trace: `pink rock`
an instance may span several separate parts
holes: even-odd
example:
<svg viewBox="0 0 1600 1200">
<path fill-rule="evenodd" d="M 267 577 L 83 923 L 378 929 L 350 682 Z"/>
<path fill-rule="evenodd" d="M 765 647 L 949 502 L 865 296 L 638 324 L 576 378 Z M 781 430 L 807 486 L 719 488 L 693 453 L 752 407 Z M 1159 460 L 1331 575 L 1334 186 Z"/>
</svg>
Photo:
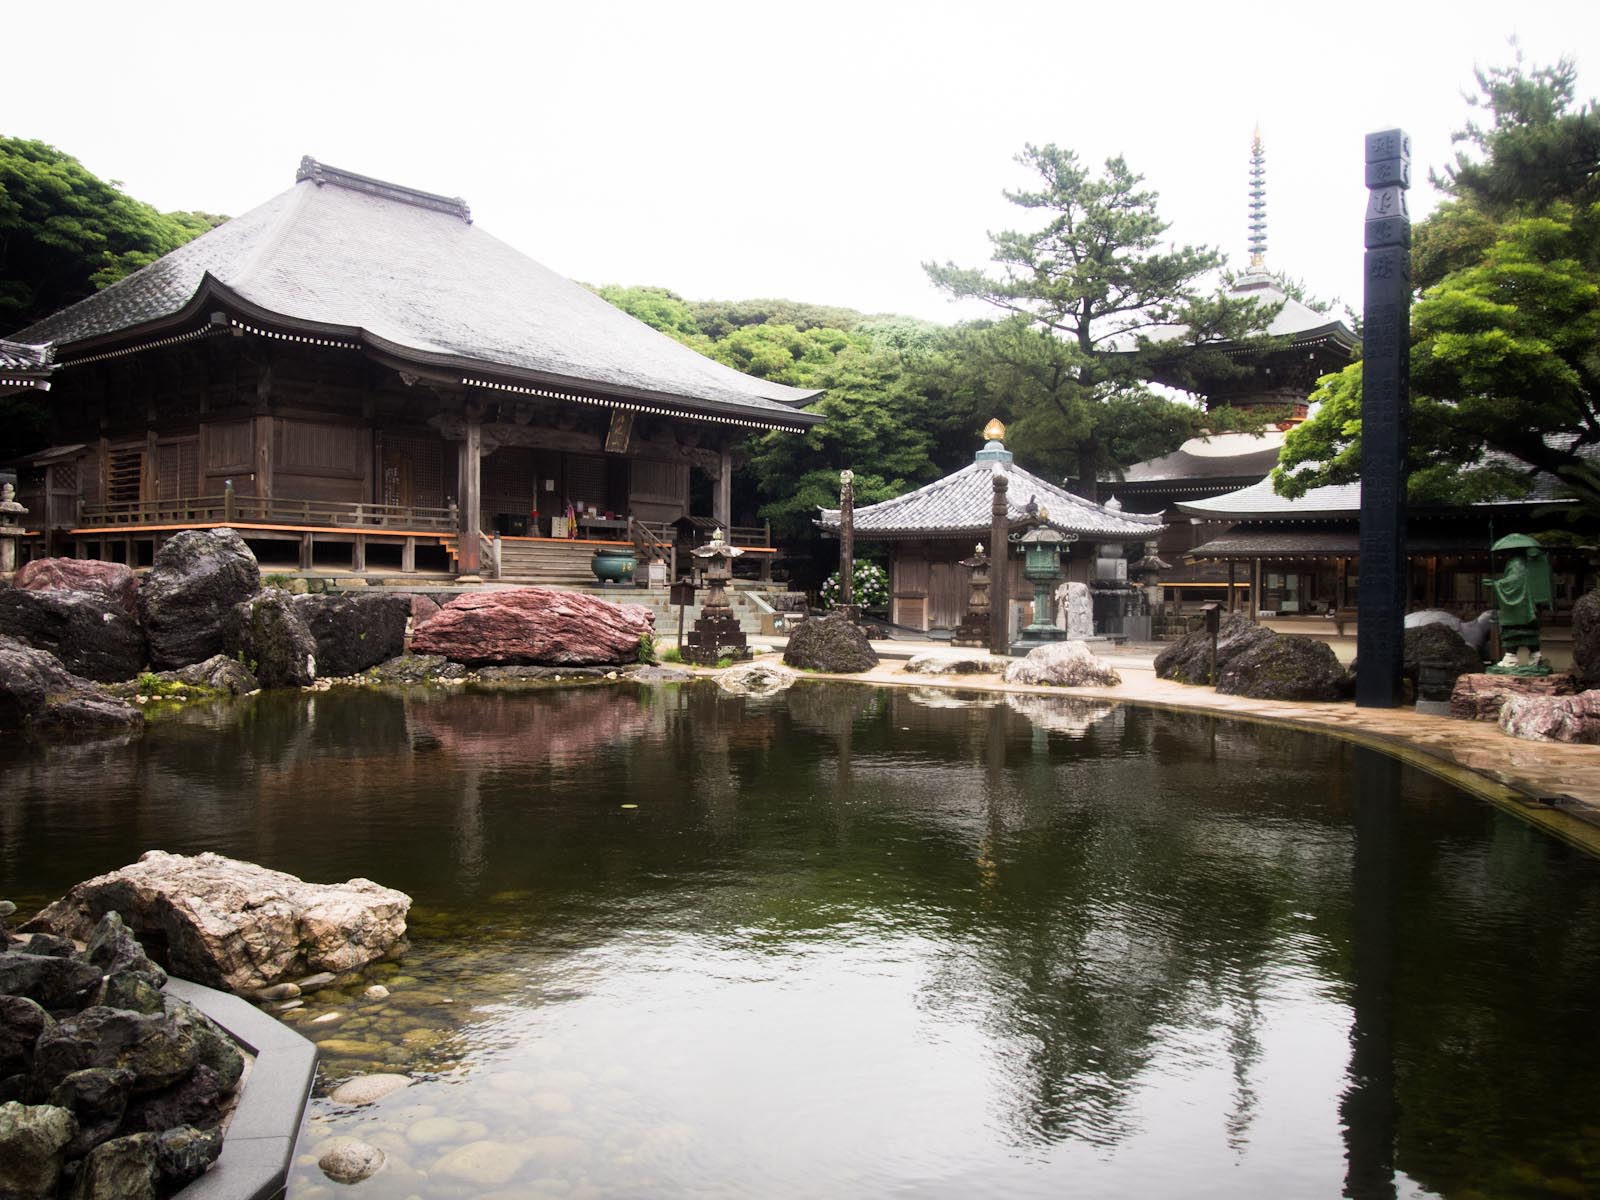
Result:
<svg viewBox="0 0 1600 1200">
<path fill-rule="evenodd" d="M 1521 677 L 1477 673 L 1458 676 L 1451 698 L 1451 716 L 1464 719 L 1493 721 L 1498 719 L 1503 704 L 1509 697 L 1526 695 L 1549 696 L 1572 695 L 1576 690 L 1572 675 L 1560 673 L 1544 677 Z"/>
<path fill-rule="evenodd" d="M 413 630 L 412 653 L 440 655 L 457 662 L 473 665 L 508 664 L 587 665 L 636 662 L 641 636 L 653 633 L 654 613 L 642 606 L 623 605 L 585 594 L 538 587 L 464 594 L 448 602 L 439 613 Z"/>
<path fill-rule="evenodd" d="M 1499 723 L 1502 730 L 1510 735 L 1531 740 L 1594 744 L 1600 743 L 1600 691 L 1592 690 L 1569 696 L 1509 695 L 1499 712 Z"/>
<path fill-rule="evenodd" d="M 412 594 L 411 599 L 411 616 L 414 627 L 419 626 L 441 611 L 441 606 L 428 597 L 420 594 Z"/>
<path fill-rule="evenodd" d="M 138 618 L 137 599 L 139 584 L 136 576 L 128 566 L 116 563 L 66 558 L 46 558 L 28 562 L 18 569 L 13 585 L 20 589 L 38 591 L 74 590 L 104 595 L 133 617 Z"/>
</svg>

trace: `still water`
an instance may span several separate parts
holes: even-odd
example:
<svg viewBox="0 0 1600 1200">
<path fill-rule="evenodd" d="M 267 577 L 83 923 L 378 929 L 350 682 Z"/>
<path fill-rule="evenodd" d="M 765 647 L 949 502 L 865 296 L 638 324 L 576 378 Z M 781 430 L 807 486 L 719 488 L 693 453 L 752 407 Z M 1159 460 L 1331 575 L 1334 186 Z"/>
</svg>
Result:
<svg viewBox="0 0 1600 1200">
<path fill-rule="evenodd" d="M 270 695 L 160 721 L 127 742 L 0 746 L 0 891 L 27 909 L 148 849 L 221 851 L 324 882 L 362 874 L 413 895 L 412 949 L 282 1016 L 324 1045 L 319 1094 L 309 1110 L 289 1197 L 1172 1197 L 1500 1197 L 1600 1195 L 1600 863 L 1430 776 L 1363 749 L 1295 731 L 1057 698 L 968 696 L 805 682 L 772 699 L 727 698 L 709 685 Z M 314 1163 L 328 1137 L 356 1135 L 386 1150 L 388 1167 L 350 1190 L 326 1181 Z M 325 1093 L 345 1077 L 378 1069 L 409 1073 L 414 1085 L 364 1109 L 334 1106 Z"/>
</svg>

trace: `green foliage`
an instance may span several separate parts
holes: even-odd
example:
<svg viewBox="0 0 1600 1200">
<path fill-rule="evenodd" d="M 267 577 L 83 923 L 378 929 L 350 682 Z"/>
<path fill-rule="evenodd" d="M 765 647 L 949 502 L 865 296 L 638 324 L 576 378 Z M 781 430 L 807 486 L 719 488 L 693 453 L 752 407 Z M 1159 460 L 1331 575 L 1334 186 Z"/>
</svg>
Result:
<svg viewBox="0 0 1600 1200">
<path fill-rule="evenodd" d="M 1594 103 L 1571 113 L 1571 64 L 1524 73 L 1519 62 L 1515 68 L 1478 73 L 1492 125 L 1470 124 L 1458 140 L 1470 141 L 1489 156 L 1478 162 L 1461 155 L 1442 181 L 1457 197 L 1421 226 L 1413 248 L 1414 271 L 1428 286 L 1413 309 L 1410 333 L 1411 429 L 1411 495 L 1415 500 L 1458 503 L 1527 493 L 1539 477 L 1561 482 L 1591 512 L 1600 512 L 1600 474 L 1582 455 L 1600 444 L 1600 202 L 1595 202 L 1600 122 Z M 1360 476 L 1360 363 L 1318 383 L 1316 416 L 1289 434 L 1274 477 L 1276 491 L 1293 497 L 1321 484 L 1353 481 Z M 1570 200 L 1551 197 L 1552 179 L 1570 191 Z"/>
<path fill-rule="evenodd" d="M 660 661 L 667 663 L 682 663 L 684 659 L 680 648 L 676 646 L 671 646 L 660 652 Z"/>
<path fill-rule="evenodd" d="M 852 593 L 854 603 L 865 608 L 886 608 L 889 602 L 889 587 L 888 574 L 882 566 L 868 561 L 855 562 L 852 572 Z M 840 574 L 836 571 L 824 581 L 820 589 L 820 596 L 824 605 L 830 609 L 840 604 Z"/>
<path fill-rule="evenodd" d="M 122 193 L 114 182 L 102 181 L 71 157 L 40 141 L 0 137 L 0 330 L 9 330 L 36 321 L 153 261 L 225 219 L 210 214 L 185 212 L 165 214 Z"/>
<path fill-rule="evenodd" d="M 264 587 L 287 591 L 292 585 L 292 576 L 282 573 L 270 573 L 263 576 L 261 582 Z"/>
<path fill-rule="evenodd" d="M 647 632 L 640 635 L 636 659 L 641 664 L 652 665 L 658 662 L 655 638 L 651 633 Z"/>
<path fill-rule="evenodd" d="M 1098 410 L 1115 398 L 1134 401 L 1133 413 L 1157 417 L 1163 411 L 1142 383 L 1157 376 L 1189 385 L 1204 372 L 1224 376 L 1244 370 L 1214 349 L 1221 341 L 1241 342 L 1259 334 L 1276 310 L 1205 289 L 1202 281 L 1222 266 L 1222 256 L 1208 246 L 1170 246 L 1162 239 L 1168 225 L 1156 213 L 1156 197 L 1119 156 L 1107 160 L 1100 175 L 1091 174 L 1072 151 L 1028 145 L 1017 160 L 1040 177 L 1039 190 L 1007 192 L 1006 197 L 1044 223 L 1031 231 L 991 233 L 993 273 L 932 262 L 923 265 L 935 284 L 959 298 L 979 298 L 1006 313 L 1011 319 L 973 330 L 967 348 L 986 388 L 1010 399 L 1010 446 L 1051 468 L 1090 478 L 1136 460 L 1125 456 L 1148 445 L 1144 437 L 1115 439 L 1112 426 Z M 1177 448 L 1180 423 L 1168 412 L 1168 441 L 1159 443 L 1157 453 Z"/>
</svg>

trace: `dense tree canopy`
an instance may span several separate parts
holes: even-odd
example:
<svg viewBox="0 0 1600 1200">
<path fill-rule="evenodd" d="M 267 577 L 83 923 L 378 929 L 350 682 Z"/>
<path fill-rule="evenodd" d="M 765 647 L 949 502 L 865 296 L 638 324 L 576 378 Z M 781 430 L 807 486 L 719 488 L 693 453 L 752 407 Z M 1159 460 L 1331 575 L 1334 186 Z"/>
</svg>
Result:
<svg viewBox="0 0 1600 1200">
<path fill-rule="evenodd" d="M 1417 500 L 1461 502 L 1527 493 L 1540 477 L 1561 482 L 1593 512 L 1600 512 L 1600 476 L 1588 459 L 1600 444 L 1600 106 L 1573 106 L 1574 66 L 1567 61 L 1526 72 L 1521 65 L 1477 73 L 1481 94 L 1474 103 L 1490 115 L 1488 126 L 1470 123 L 1456 139 L 1473 147 L 1434 179 L 1452 198 L 1418 228 L 1413 247 L 1414 280 L 1424 290 L 1412 313 L 1410 370 L 1412 389 L 1411 494 Z M 1359 478 L 1361 365 L 1324 379 L 1313 399 L 1321 403 L 1314 418 L 1290 433 L 1275 479 L 1277 491 L 1293 497 L 1314 486 Z"/>
<path fill-rule="evenodd" d="M 163 213 L 122 193 L 116 183 L 100 180 L 75 159 L 42 142 L 8 137 L 0 139 L 0 331 L 18 329 L 102 288 L 220 223 L 226 218 L 198 212 Z"/>
<path fill-rule="evenodd" d="M 1215 347 L 1256 337 L 1276 312 L 1269 307 L 1230 297 L 1208 283 L 1222 265 L 1222 255 L 1209 247 L 1167 244 L 1162 238 L 1168 226 L 1156 212 L 1157 197 L 1119 156 L 1108 160 L 1099 176 L 1091 173 L 1072 151 L 1028 145 L 1017 160 L 1039 176 L 1039 189 L 1006 192 L 1008 200 L 1044 221 L 1037 229 L 991 234 L 995 272 L 925 263 L 930 279 L 956 297 L 981 299 L 1009 314 L 1010 320 L 974 332 L 968 348 L 984 355 L 977 367 L 1020 384 L 1012 396 L 1011 444 L 1047 467 L 1090 479 L 1126 466 L 1129 443 L 1117 443 L 1105 407 L 1114 398 L 1141 411 L 1160 411 L 1161 403 L 1146 390 L 1145 381 L 1159 377 L 1187 385 L 1207 372 L 1216 377 L 1239 369 Z"/>
</svg>

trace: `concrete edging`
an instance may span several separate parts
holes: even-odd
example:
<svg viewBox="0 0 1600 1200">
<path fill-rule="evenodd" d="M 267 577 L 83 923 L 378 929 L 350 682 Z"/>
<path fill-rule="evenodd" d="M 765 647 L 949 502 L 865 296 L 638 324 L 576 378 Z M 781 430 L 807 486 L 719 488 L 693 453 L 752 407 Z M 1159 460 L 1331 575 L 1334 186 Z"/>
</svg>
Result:
<svg viewBox="0 0 1600 1200">
<path fill-rule="evenodd" d="M 278 1200 L 285 1192 L 299 1129 L 315 1076 L 317 1052 L 314 1044 L 239 997 L 182 979 L 169 978 L 165 991 L 196 1006 L 256 1056 L 227 1129 L 221 1154 L 210 1170 L 176 1194 L 180 1200 Z"/>
</svg>

